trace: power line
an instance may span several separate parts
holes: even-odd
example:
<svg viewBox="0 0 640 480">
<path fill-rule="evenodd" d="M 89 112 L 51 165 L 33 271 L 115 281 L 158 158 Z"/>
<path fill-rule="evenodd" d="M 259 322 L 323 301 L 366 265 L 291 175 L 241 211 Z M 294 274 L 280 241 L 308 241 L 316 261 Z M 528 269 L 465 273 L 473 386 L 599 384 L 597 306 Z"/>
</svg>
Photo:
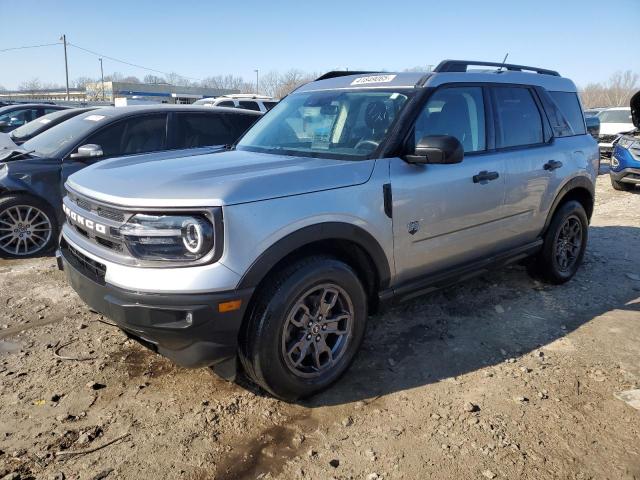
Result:
<svg viewBox="0 0 640 480">
<path fill-rule="evenodd" d="M 90 54 L 124 64 L 130 66 L 141 69 L 164 75 L 170 75 L 174 74 L 170 72 L 166 72 L 150 68 L 123 60 L 90 50 L 67 41 L 67 45 L 71 46 Z M 200 79 L 183 76 L 178 74 L 182 78 L 192 80 L 198 80 Z"/>
<path fill-rule="evenodd" d="M 34 48 L 45 47 L 50 46 L 59 45 L 62 43 L 60 42 L 55 42 L 57 43 L 52 43 L 35 45 L 23 46 L 15 47 L 0 49 L 0 52 L 4 52 L 18 50 Z"/>
</svg>

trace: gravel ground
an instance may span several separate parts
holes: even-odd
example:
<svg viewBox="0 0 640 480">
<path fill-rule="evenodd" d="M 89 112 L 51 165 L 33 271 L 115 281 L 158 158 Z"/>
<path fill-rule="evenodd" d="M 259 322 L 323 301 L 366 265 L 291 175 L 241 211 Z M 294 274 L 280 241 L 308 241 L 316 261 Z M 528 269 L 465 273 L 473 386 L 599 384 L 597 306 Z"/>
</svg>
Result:
<svg viewBox="0 0 640 480">
<path fill-rule="evenodd" d="M 575 279 L 563 286 L 549 286 L 532 280 L 519 265 L 468 281 L 442 292 L 406 303 L 371 319 L 363 348 L 349 372 L 331 390 L 306 402 L 291 405 L 271 398 L 254 388 L 227 383 L 205 370 L 183 370 L 131 341 L 96 314 L 91 313 L 67 285 L 53 258 L 0 262 L 0 478 L 75 479 L 156 478 L 215 479 L 293 478 L 326 479 L 503 478 L 640 479 L 640 412 L 615 394 L 640 388 L 640 194 L 613 191 L 606 175 L 598 179 L 596 207 L 585 262 Z"/>
</svg>

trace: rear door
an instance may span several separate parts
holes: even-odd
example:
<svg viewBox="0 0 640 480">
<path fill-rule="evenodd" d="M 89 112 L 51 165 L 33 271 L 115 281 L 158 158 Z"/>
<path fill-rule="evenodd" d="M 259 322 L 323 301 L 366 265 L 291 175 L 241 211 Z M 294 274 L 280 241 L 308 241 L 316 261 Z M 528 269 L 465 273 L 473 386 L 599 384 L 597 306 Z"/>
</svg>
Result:
<svg viewBox="0 0 640 480">
<path fill-rule="evenodd" d="M 511 233 L 511 242 L 515 246 L 535 240 L 539 235 L 546 220 L 548 210 L 554 194 L 562 180 L 571 169 L 573 164 L 572 157 L 574 153 L 563 139 L 554 137 L 553 132 L 564 129 L 567 135 L 572 135 L 572 130 L 561 114 L 557 119 L 557 130 L 552 128 L 543 106 L 545 99 L 540 95 L 545 92 L 526 86 L 505 86 L 492 87 L 495 115 L 497 120 L 496 133 L 496 146 L 506 165 L 506 181 L 505 212 L 511 219 L 508 228 Z M 580 120 L 584 134 L 584 121 L 580 115 Z"/>
<path fill-rule="evenodd" d="M 465 156 L 462 163 L 449 165 L 415 165 L 398 158 L 390 160 L 390 175 L 393 197 L 394 253 L 398 283 L 420 276 L 476 260 L 501 249 L 505 241 L 503 203 L 505 194 L 504 157 L 493 151 L 493 131 L 486 90 L 479 86 L 452 86 L 440 88 L 432 94 L 416 121 L 411 137 L 414 144 L 425 135 L 451 135 L 457 137 L 465 148 Z M 492 180 L 478 178 L 485 171 Z"/>
</svg>

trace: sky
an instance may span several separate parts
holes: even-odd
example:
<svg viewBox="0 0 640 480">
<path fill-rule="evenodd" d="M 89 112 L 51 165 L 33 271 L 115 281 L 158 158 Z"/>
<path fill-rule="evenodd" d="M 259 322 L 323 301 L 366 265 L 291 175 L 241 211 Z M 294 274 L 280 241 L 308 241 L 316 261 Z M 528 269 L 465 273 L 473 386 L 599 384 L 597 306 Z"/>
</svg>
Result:
<svg viewBox="0 0 640 480">
<path fill-rule="evenodd" d="M 320 73 L 337 68 L 390 71 L 435 64 L 446 58 L 501 61 L 507 52 L 509 62 L 553 69 L 570 78 L 579 86 L 607 80 L 616 70 L 630 70 L 640 73 L 640 0 L 475 0 L 433 1 L 429 0 L 361 1 L 342 0 L 296 1 L 272 0 L 234 2 L 179 0 L 112 0 L 105 2 L 58 0 L 0 0 L 0 85 L 11 90 L 30 79 L 65 84 L 64 53 L 61 45 L 8 51 L 2 49 L 57 42 L 64 32 L 69 42 L 90 50 L 160 71 L 177 73 L 193 80 L 215 75 L 234 74 L 255 82 L 255 68 L 262 73 L 294 69 Z M 71 46 L 68 51 L 70 80 L 83 76 L 100 78 L 99 58 Z M 114 71 L 141 78 L 151 72 L 104 59 L 105 75 Z"/>
</svg>

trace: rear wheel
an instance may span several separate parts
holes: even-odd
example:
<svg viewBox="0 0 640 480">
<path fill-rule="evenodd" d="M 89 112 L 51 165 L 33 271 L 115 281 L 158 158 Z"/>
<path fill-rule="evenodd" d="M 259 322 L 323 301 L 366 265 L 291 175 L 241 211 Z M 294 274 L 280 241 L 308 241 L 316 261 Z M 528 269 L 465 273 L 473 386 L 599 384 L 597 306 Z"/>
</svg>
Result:
<svg viewBox="0 0 640 480">
<path fill-rule="evenodd" d="M 243 328 L 241 336 L 240 357 L 246 373 L 256 383 L 277 397 L 290 400 L 311 395 L 324 389 L 335 381 L 344 373 L 355 356 L 364 335 L 367 312 L 367 301 L 364 289 L 357 275 L 347 264 L 330 257 L 311 257 L 299 261 L 286 268 L 270 279 L 264 291 L 258 293 L 259 297 Z"/>
<path fill-rule="evenodd" d="M 13 195 L 0 199 L 0 256 L 11 258 L 28 258 L 47 253 L 55 246 L 57 227 L 57 223 L 52 209 L 44 202 L 36 198 L 25 195 Z"/>
<path fill-rule="evenodd" d="M 615 190 L 622 191 L 630 191 L 636 187 L 632 184 L 615 181 L 611 176 L 611 182 L 612 186 Z"/>
<path fill-rule="evenodd" d="M 576 201 L 569 201 L 559 207 L 553 217 L 545 236 L 542 250 L 529 264 L 529 272 L 551 283 L 560 284 L 570 280 L 574 275 L 582 262 L 587 243 L 588 233 L 588 218 L 582 205 Z"/>
</svg>

